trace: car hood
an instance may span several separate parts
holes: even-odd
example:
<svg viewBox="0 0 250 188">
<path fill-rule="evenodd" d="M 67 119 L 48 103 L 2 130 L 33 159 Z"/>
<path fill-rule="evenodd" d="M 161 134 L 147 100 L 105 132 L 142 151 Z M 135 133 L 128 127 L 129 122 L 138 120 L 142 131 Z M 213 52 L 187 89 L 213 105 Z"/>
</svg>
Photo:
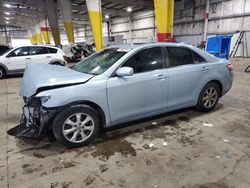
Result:
<svg viewBox="0 0 250 188">
<path fill-rule="evenodd" d="M 67 86 L 71 85 L 85 83 L 90 79 L 95 76 L 93 75 L 78 72 L 66 67 L 55 65 L 44 64 L 34 63 L 28 63 L 25 70 L 21 86 L 20 95 L 28 98 L 36 93 L 38 89 L 44 88 L 45 89 L 50 89 Z"/>
</svg>

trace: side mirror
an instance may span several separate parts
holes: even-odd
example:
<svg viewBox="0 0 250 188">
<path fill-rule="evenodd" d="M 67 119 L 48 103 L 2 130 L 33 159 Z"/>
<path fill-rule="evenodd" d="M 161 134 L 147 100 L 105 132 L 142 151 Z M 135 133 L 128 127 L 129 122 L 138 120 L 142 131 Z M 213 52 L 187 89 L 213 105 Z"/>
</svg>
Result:
<svg viewBox="0 0 250 188">
<path fill-rule="evenodd" d="M 133 68 L 129 67 L 123 67 L 119 68 L 116 72 L 116 75 L 120 77 L 127 76 L 132 76 L 134 73 Z"/>
</svg>

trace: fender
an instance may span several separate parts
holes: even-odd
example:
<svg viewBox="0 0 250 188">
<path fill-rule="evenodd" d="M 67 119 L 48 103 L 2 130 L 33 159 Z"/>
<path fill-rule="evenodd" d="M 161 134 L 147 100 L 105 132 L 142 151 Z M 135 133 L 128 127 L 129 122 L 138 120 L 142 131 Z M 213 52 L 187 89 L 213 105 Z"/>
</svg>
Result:
<svg viewBox="0 0 250 188">
<path fill-rule="evenodd" d="M 57 109 L 56 110 L 56 114 L 60 113 L 60 112 L 69 107 L 75 105 L 87 105 L 91 107 L 97 112 L 101 119 L 102 127 L 105 128 L 106 126 L 106 117 L 104 112 L 102 108 L 96 103 L 91 101 L 83 100 L 77 100 L 79 101 L 75 101 L 67 104 L 63 106 L 53 108 L 52 106 L 52 108 L 48 108 L 44 107 L 42 108 L 53 110 Z"/>
</svg>

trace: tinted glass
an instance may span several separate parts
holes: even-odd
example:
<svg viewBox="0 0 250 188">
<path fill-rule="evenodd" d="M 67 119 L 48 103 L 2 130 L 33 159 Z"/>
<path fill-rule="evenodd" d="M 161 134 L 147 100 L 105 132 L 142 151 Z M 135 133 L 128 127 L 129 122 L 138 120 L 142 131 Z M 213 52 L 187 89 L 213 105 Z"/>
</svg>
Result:
<svg viewBox="0 0 250 188">
<path fill-rule="evenodd" d="M 35 47 L 31 47 L 31 55 L 36 55 L 49 53 L 48 52 L 46 47 L 41 47 L 37 46 Z"/>
<path fill-rule="evenodd" d="M 156 48 L 151 48 L 142 50 L 138 52 L 134 55 L 127 61 L 123 64 L 123 67 L 129 67 L 133 68 L 134 72 L 134 73 L 138 73 L 150 71 L 158 69 L 161 69 L 163 66 L 161 51 L 161 48 L 159 47 L 154 47 Z"/>
<path fill-rule="evenodd" d="M 206 62 L 206 60 L 202 57 L 196 53 L 194 51 L 193 54 L 193 59 L 195 64 L 202 63 Z"/>
<path fill-rule="evenodd" d="M 107 70 L 109 68 L 118 60 L 124 55 L 128 52 L 126 51 L 121 49 L 115 48 L 111 48 L 113 49 L 107 49 L 100 52 L 96 53 L 85 59 L 79 63 L 75 65 L 72 69 L 83 73 L 94 74 L 94 75 L 101 74 Z"/>
<path fill-rule="evenodd" d="M 191 51 L 189 49 L 180 47 L 167 47 L 168 56 L 169 62 L 169 66 L 172 67 L 183 65 L 191 64 L 195 63 L 193 61 L 193 57 Z"/>
<path fill-rule="evenodd" d="M 10 56 L 23 56 L 30 55 L 30 51 L 28 50 L 31 48 L 27 47 L 23 47 L 19 48 L 11 52 Z"/>
<path fill-rule="evenodd" d="M 57 49 L 53 48 L 47 48 L 50 54 L 51 53 L 57 53 Z"/>
</svg>

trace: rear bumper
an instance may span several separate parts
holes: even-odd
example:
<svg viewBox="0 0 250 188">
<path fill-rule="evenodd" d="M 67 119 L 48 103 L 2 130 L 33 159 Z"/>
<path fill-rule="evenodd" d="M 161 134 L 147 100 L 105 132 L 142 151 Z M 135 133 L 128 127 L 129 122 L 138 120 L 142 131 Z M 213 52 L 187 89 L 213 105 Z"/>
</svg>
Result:
<svg viewBox="0 0 250 188">
<path fill-rule="evenodd" d="M 229 78 L 227 78 L 223 85 L 223 87 L 222 96 L 226 94 L 232 87 L 234 77 L 233 73 L 230 73 L 230 74 Z"/>
</svg>

